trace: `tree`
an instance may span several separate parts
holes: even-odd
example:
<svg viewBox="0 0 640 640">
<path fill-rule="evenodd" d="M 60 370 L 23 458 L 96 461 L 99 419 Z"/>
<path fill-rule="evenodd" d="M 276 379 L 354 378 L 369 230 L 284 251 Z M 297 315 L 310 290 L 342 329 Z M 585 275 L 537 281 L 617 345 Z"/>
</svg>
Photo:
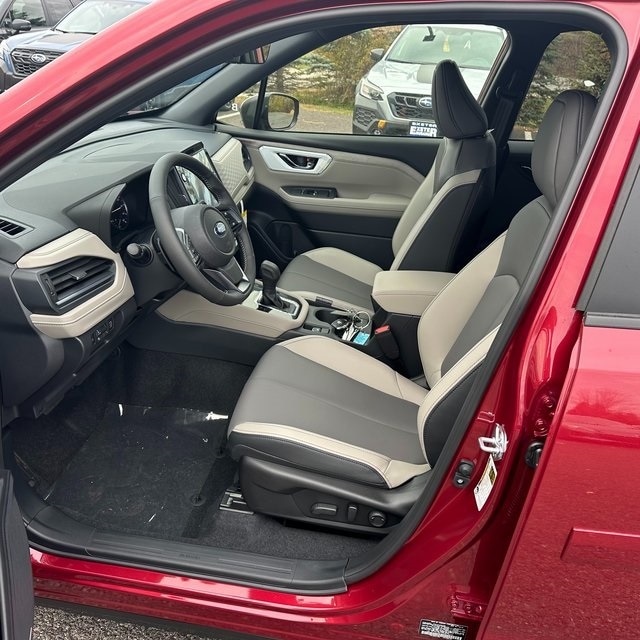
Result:
<svg viewBox="0 0 640 640">
<path fill-rule="evenodd" d="M 544 53 L 518 116 L 517 127 L 533 132 L 537 130 L 544 114 L 554 98 L 563 90 L 572 89 L 587 90 L 598 98 L 609 76 L 611 65 L 610 54 L 602 38 L 597 34 L 586 31 L 576 31 L 561 34 L 553 40 Z"/>
</svg>

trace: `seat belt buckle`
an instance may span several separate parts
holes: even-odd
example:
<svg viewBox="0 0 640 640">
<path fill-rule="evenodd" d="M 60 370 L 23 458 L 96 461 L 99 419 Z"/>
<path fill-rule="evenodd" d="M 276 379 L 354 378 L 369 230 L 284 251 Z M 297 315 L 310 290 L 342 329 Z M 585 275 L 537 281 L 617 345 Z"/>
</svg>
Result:
<svg viewBox="0 0 640 640">
<path fill-rule="evenodd" d="M 374 334 L 382 352 L 389 360 L 397 360 L 400 356 L 399 346 L 395 338 L 389 325 L 383 325 L 374 330 Z"/>
</svg>

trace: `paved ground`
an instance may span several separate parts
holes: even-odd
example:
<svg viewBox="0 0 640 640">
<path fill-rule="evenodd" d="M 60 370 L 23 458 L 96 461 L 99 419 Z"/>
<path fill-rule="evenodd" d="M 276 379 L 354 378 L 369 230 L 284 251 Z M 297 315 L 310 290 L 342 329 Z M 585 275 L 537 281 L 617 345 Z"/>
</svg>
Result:
<svg viewBox="0 0 640 640">
<path fill-rule="evenodd" d="M 298 122 L 293 130 L 301 132 L 347 133 L 352 133 L 352 119 L 350 113 L 327 111 L 311 106 L 301 105 Z M 220 112 L 218 118 L 225 123 L 242 126 L 239 113 L 237 112 Z"/>
<path fill-rule="evenodd" d="M 46 607 L 36 607 L 33 634 L 33 640 L 189 640 L 202 640 L 203 636 L 182 633 L 126 623 L 116 622 L 88 616 L 80 615 Z M 214 636 L 209 636 L 206 640 L 210 640 Z"/>
</svg>

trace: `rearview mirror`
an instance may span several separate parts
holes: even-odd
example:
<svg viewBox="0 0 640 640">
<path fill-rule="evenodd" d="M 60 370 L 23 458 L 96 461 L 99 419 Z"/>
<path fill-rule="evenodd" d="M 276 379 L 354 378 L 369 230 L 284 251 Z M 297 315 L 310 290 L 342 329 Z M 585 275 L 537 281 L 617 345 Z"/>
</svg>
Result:
<svg viewBox="0 0 640 640">
<path fill-rule="evenodd" d="M 270 45 L 263 45 L 265 46 L 258 47 L 242 54 L 234 57 L 230 60 L 231 63 L 240 64 L 260 64 L 265 63 L 269 55 Z"/>
<path fill-rule="evenodd" d="M 32 26 L 30 22 L 26 20 L 17 18 L 10 22 L 10 29 L 16 32 L 16 33 L 30 31 Z"/>
<path fill-rule="evenodd" d="M 371 58 L 374 62 L 377 62 L 381 60 L 384 54 L 385 50 L 382 48 L 376 48 L 371 50 L 370 54 Z"/>
</svg>

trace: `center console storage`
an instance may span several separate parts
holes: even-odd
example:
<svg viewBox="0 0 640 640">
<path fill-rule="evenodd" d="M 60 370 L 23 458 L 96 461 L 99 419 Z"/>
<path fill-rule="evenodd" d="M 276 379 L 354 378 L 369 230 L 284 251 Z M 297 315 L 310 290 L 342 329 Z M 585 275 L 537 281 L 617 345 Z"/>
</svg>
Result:
<svg viewBox="0 0 640 640">
<path fill-rule="evenodd" d="M 372 333 L 372 314 L 365 311 L 351 310 L 319 306 L 309 301 L 309 311 L 306 319 L 302 326 L 302 330 L 314 334 L 332 336 L 347 342 L 363 345 L 369 341 Z"/>
</svg>

